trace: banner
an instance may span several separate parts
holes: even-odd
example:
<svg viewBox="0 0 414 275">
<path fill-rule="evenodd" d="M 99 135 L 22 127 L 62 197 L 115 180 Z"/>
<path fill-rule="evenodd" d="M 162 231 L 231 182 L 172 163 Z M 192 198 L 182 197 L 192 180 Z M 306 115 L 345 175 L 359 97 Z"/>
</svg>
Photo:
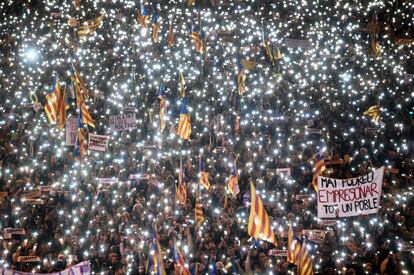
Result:
<svg viewBox="0 0 414 275">
<path fill-rule="evenodd" d="M 315 230 L 317 229 L 311 230 L 304 230 L 306 229 L 302 230 L 302 234 L 308 238 L 308 240 L 317 243 L 322 243 L 325 237 L 325 231 L 323 230 Z"/>
<path fill-rule="evenodd" d="M 329 219 L 323 219 L 325 220 L 320 220 L 319 223 L 323 226 L 335 226 L 337 224 L 337 220 Z"/>
<path fill-rule="evenodd" d="M 132 129 L 136 129 L 137 128 L 136 119 L 136 113 L 127 113 L 125 114 L 115 115 L 109 116 L 109 124 L 112 131 L 120 131 Z"/>
<path fill-rule="evenodd" d="M 344 179 L 337 179 L 318 176 L 317 213 L 318 218 L 325 218 L 346 217 L 362 215 L 373 214 L 378 212 L 383 181 L 384 167 L 382 167 L 372 172 L 356 178 Z"/>
<path fill-rule="evenodd" d="M 77 133 L 77 118 L 71 117 L 70 117 L 66 119 L 66 145 L 69 146 L 74 146 L 75 144 Z"/>
<path fill-rule="evenodd" d="M 19 256 L 17 260 L 17 262 L 27 263 L 40 262 L 40 257 L 36 256 Z"/>
<path fill-rule="evenodd" d="M 110 137 L 109 136 L 93 134 L 91 132 L 89 135 L 88 149 L 90 150 L 101 151 L 103 152 L 107 150 L 108 146 L 109 139 Z"/>
<path fill-rule="evenodd" d="M 90 275 L 91 273 L 90 261 L 84 261 L 63 271 L 51 273 L 32 273 L 22 272 L 6 268 L 0 268 L 0 274 L 5 275 Z M 18 258 L 23 257 L 38 257 L 36 256 L 21 256 Z"/>
<path fill-rule="evenodd" d="M 105 185 L 109 185 L 116 184 L 118 182 L 118 178 L 99 178 L 97 179 L 98 183 Z"/>
<path fill-rule="evenodd" d="M 410 252 L 414 251 L 414 245 L 408 244 L 404 243 L 406 244 L 402 244 L 399 248 L 400 248 L 400 251 L 406 252 Z"/>
<path fill-rule="evenodd" d="M 291 168 L 289 167 L 285 168 L 276 168 L 276 174 L 281 176 L 283 177 L 287 177 L 291 176 Z"/>
<path fill-rule="evenodd" d="M 21 228 L 5 228 L 3 232 L 3 238 L 6 239 L 11 239 L 12 237 L 12 235 L 25 235 L 25 229 Z"/>
<path fill-rule="evenodd" d="M 148 180 L 150 179 L 150 175 L 148 174 L 131 174 L 129 178 L 131 180 Z"/>
<path fill-rule="evenodd" d="M 270 249 L 268 254 L 269 256 L 282 257 L 287 257 L 287 250 L 278 250 L 272 249 L 271 251 Z"/>
</svg>

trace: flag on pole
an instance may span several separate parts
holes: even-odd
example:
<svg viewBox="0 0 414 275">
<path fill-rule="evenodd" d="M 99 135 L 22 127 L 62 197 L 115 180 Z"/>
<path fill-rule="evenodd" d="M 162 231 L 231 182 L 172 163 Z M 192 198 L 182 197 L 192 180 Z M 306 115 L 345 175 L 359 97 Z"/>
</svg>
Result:
<svg viewBox="0 0 414 275">
<path fill-rule="evenodd" d="M 177 246 L 178 245 L 174 244 L 174 252 L 173 250 L 174 256 L 174 275 L 190 275 L 190 273 L 185 263 L 184 258 L 181 252 Z"/>
<path fill-rule="evenodd" d="M 56 76 L 52 83 L 52 85 L 47 95 L 46 96 L 46 102 L 44 107 L 45 111 L 50 123 L 56 123 L 58 118 L 58 114 L 57 105 L 58 98 L 61 93 L 60 82 L 58 76 Z"/>
<path fill-rule="evenodd" d="M 195 47 L 195 50 L 200 53 L 203 53 L 203 49 L 204 49 L 201 32 L 198 30 L 194 22 L 193 23 L 191 27 L 191 33 L 190 37 L 193 39 Z"/>
<path fill-rule="evenodd" d="M 238 183 L 238 178 L 236 170 L 234 165 L 232 172 L 229 178 L 227 188 L 228 186 L 228 189 L 232 195 L 234 197 L 238 196 L 237 195 L 240 191 Z"/>
<path fill-rule="evenodd" d="M 173 25 L 174 18 L 175 17 L 171 18 L 169 25 L 169 28 L 167 36 L 167 43 L 169 48 L 172 48 L 174 46 L 175 40 L 174 30 Z"/>
<path fill-rule="evenodd" d="M 153 231 L 152 246 L 152 250 L 149 257 L 147 271 L 151 271 L 158 275 L 166 275 L 166 273 L 163 262 L 162 257 L 160 244 L 158 239 L 159 239 L 156 226 L 154 226 Z"/>
<path fill-rule="evenodd" d="M 183 98 L 181 105 L 180 116 L 178 125 L 177 130 L 177 135 L 186 140 L 189 140 L 191 133 L 191 129 L 190 116 L 187 108 L 188 100 L 187 98 Z"/>
<path fill-rule="evenodd" d="M 323 154 L 319 153 L 320 154 L 316 154 L 315 157 L 316 163 L 313 169 L 313 175 L 312 184 L 316 192 L 317 190 L 318 192 L 318 183 L 317 185 L 318 176 L 322 174 L 326 169 L 325 163 L 324 161 Z"/>
<path fill-rule="evenodd" d="M 162 132 L 166 126 L 166 101 L 165 88 L 163 83 L 161 83 L 159 88 L 158 91 L 158 96 L 160 107 L 159 115 L 160 117 L 160 128 Z"/>
<path fill-rule="evenodd" d="M 199 228 L 202 224 L 204 221 L 203 210 L 201 201 L 199 196 L 198 194 L 196 198 L 195 213 L 195 224 L 196 228 Z"/>
<path fill-rule="evenodd" d="M 180 165 L 179 169 L 178 182 L 176 188 L 176 201 L 180 204 L 186 204 L 187 200 L 187 189 L 185 185 L 185 183 L 183 183 L 183 175 L 182 160 L 180 157 Z"/>
<path fill-rule="evenodd" d="M 149 10 L 143 5 L 145 4 L 141 4 L 140 7 L 140 11 L 137 11 L 137 17 L 140 24 L 145 28 L 149 27 L 148 26 L 147 23 L 149 19 L 150 15 Z"/>
<path fill-rule="evenodd" d="M 179 72 L 179 93 L 180 97 L 185 97 L 185 80 L 182 72 Z"/>
<path fill-rule="evenodd" d="M 73 62 L 72 65 L 73 73 L 72 80 L 75 87 L 75 91 L 78 90 L 79 90 L 81 97 L 77 99 L 83 101 L 89 99 L 89 93 L 85 85 L 85 84 L 75 66 Z"/>
<path fill-rule="evenodd" d="M 86 140 L 85 131 L 82 118 L 82 114 L 81 110 L 79 110 L 77 124 L 77 135 L 75 143 L 74 153 L 74 157 L 80 159 L 82 159 L 87 153 L 87 144 Z"/>
<path fill-rule="evenodd" d="M 292 227 L 291 223 L 289 226 L 288 236 L 287 253 L 287 262 L 297 265 L 301 248 L 300 241 L 294 233 Z"/>
<path fill-rule="evenodd" d="M 103 15 L 101 15 L 93 19 L 85 21 L 84 23 L 80 25 L 77 31 L 78 38 L 79 37 L 85 37 L 90 34 L 96 31 L 96 30 L 100 25 L 103 19 Z"/>
<path fill-rule="evenodd" d="M 366 111 L 362 114 L 365 116 L 371 117 L 374 121 L 376 123 L 378 123 L 380 118 L 380 109 L 378 105 L 373 105 Z"/>
<path fill-rule="evenodd" d="M 200 178 L 199 182 L 204 188 L 208 190 L 210 189 L 209 174 L 205 169 L 204 161 L 200 158 Z"/>
<path fill-rule="evenodd" d="M 306 239 L 305 239 L 302 244 L 300 252 L 299 259 L 297 267 L 297 274 L 300 275 L 312 275 L 314 274 L 313 269 L 312 259 L 311 259 L 306 243 Z"/>
<path fill-rule="evenodd" d="M 57 125 L 61 130 L 65 126 L 66 118 L 66 111 L 68 107 L 67 105 L 66 86 L 65 84 L 63 91 L 63 93 L 59 92 L 58 97 L 57 103 L 58 121 Z"/>
<path fill-rule="evenodd" d="M 152 28 L 153 30 L 152 35 L 154 43 L 158 43 L 159 24 L 158 21 L 158 14 L 155 10 L 152 16 Z"/>
<path fill-rule="evenodd" d="M 274 232 L 272 228 L 271 221 L 268 215 L 261 199 L 257 193 L 252 180 L 250 181 L 251 193 L 251 199 L 250 212 L 248 226 L 248 234 L 252 237 L 263 240 L 267 241 L 276 245 L 276 241 Z"/>
</svg>

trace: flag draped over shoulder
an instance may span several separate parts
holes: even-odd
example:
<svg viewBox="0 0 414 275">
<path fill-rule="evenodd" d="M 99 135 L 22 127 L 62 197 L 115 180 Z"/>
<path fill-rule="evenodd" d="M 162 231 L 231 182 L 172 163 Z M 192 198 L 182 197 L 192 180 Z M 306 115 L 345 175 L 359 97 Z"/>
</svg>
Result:
<svg viewBox="0 0 414 275">
<path fill-rule="evenodd" d="M 150 17 L 150 15 L 149 10 L 142 4 L 140 5 L 140 9 L 141 10 L 137 11 L 137 17 L 140 24 L 145 28 L 149 27 L 148 26 L 148 21 Z"/>
<path fill-rule="evenodd" d="M 173 250 L 174 256 L 174 275 L 189 275 L 191 274 L 185 264 L 184 258 L 181 252 L 177 246 L 178 245 L 174 244 L 174 252 Z"/>
<path fill-rule="evenodd" d="M 180 115 L 177 130 L 177 135 L 186 140 L 189 140 L 191 133 L 191 129 L 190 116 L 187 108 L 188 100 L 187 98 L 183 98 L 182 102 L 181 103 Z"/>
<path fill-rule="evenodd" d="M 287 253 L 287 262 L 291 263 L 292 264 L 297 265 L 299 258 L 301 247 L 300 241 L 294 233 L 292 227 L 291 223 L 289 226 L 288 236 Z"/>
<path fill-rule="evenodd" d="M 252 237 L 270 242 L 271 243 L 276 244 L 276 240 L 274 232 L 272 228 L 271 221 L 267 213 L 263 203 L 256 191 L 253 181 L 250 181 L 251 195 L 251 199 L 250 212 L 248 226 L 248 234 Z"/>
<path fill-rule="evenodd" d="M 159 115 L 160 117 L 160 128 L 162 132 L 165 129 L 166 125 L 166 101 L 165 88 L 163 83 L 161 83 L 159 88 L 157 96 L 158 96 L 160 107 Z"/>
<path fill-rule="evenodd" d="M 178 182 L 176 188 L 176 194 L 175 192 L 176 197 L 176 201 L 180 204 L 186 204 L 187 200 L 187 189 L 185 184 L 183 181 L 183 176 L 182 161 L 180 158 L 180 164 L 178 178 Z"/>
<path fill-rule="evenodd" d="M 380 118 L 380 109 L 378 105 L 374 105 L 370 107 L 369 108 L 369 109 L 362 114 L 365 116 L 371 117 L 374 121 L 376 123 L 378 123 Z"/>
<path fill-rule="evenodd" d="M 58 110 L 57 106 L 58 98 L 59 97 L 61 93 L 60 82 L 58 76 L 56 76 L 52 83 L 52 85 L 47 95 L 46 96 L 46 102 L 44 108 L 45 111 L 50 123 L 56 123 L 58 118 Z"/>
<path fill-rule="evenodd" d="M 203 210 L 201 200 L 198 194 L 196 198 L 195 213 L 195 224 L 196 228 L 200 227 L 204 221 Z"/>
<path fill-rule="evenodd" d="M 312 275 L 314 274 L 313 269 L 312 259 L 311 258 L 308 250 L 306 244 L 306 240 L 304 240 L 301 247 L 298 264 L 297 267 L 297 274 L 300 275 Z"/>
<path fill-rule="evenodd" d="M 164 264 L 162 259 L 161 248 L 158 239 L 158 235 L 156 226 L 155 225 L 153 229 L 152 246 L 152 250 L 149 257 L 147 270 L 148 272 L 153 271 L 155 274 L 160 275 L 166 275 L 166 270 L 165 272 Z"/>
<path fill-rule="evenodd" d="M 238 178 L 237 174 L 236 169 L 237 168 L 233 167 L 232 172 L 229 178 L 227 188 L 228 186 L 228 189 L 234 198 L 235 197 L 240 193 L 240 191 L 238 183 Z"/>
<path fill-rule="evenodd" d="M 93 19 L 89 20 L 86 21 L 79 26 L 77 33 L 78 37 L 85 37 L 90 34 L 96 31 L 96 30 L 100 25 L 103 19 L 103 15 L 101 15 Z"/>
<path fill-rule="evenodd" d="M 205 172 L 205 167 L 204 162 L 201 158 L 200 160 L 200 178 L 199 182 L 202 186 L 208 190 L 210 189 L 209 173 L 206 170 Z"/>
</svg>

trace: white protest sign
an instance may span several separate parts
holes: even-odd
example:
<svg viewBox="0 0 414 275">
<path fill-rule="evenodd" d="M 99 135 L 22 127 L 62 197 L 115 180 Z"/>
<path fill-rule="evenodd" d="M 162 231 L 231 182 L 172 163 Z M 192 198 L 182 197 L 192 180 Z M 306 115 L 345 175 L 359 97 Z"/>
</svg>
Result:
<svg viewBox="0 0 414 275">
<path fill-rule="evenodd" d="M 321 230 L 315 230 L 317 229 L 311 230 L 304 230 L 306 229 L 302 230 L 302 234 L 308 238 L 308 240 L 317 243 L 322 243 L 325 237 L 325 231 Z"/>
<path fill-rule="evenodd" d="M 109 136 L 93 134 L 90 133 L 89 135 L 89 139 L 88 146 L 89 150 L 101 151 L 104 152 L 108 148 Z"/>
<path fill-rule="evenodd" d="M 347 179 L 337 179 L 318 176 L 317 208 L 317 214 L 318 218 L 327 218 L 346 217 L 362 215 L 373 214 L 378 212 L 383 181 L 384 167 L 382 167 L 374 171 L 359 177 Z"/>
<path fill-rule="evenodd" d="M 136 129 L 137 128 L 136 117 L 136 113 L 124 113 L 126 114 L 115 115 L 109 116 L 109 124 L 112 131 L 120 131 L 132 129 Z"/>
<path fill-rule="evenodd" d="M 66 119 L 66 145 L 69 146 L 74 146 L 75 144 L 77 132 L 77 118 L 71 117 Z"/>
<path fill-rule="evenodd" d="M 269 256 L 282 257 L 287 257 L 287 250 L 278 250 L 272 249 L 271 251 L 270 249 L 268 254 Z"/>
<path fill-rule="evenodd" d="M 284 177 L 289 176 L 291 176 L 291 168 L 289 167 L 285 168 L 276 168 L 276 174 Z"/>
</svg>

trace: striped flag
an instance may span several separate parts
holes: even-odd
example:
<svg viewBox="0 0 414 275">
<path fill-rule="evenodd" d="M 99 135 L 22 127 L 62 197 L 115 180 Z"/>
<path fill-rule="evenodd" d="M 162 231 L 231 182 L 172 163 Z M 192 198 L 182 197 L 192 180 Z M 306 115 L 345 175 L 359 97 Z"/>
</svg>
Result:
<svg viewBox="0 0 414 275">
<path fill-rule="evenodd" d="M 137 11 L 137 17 L 140 24 L 145 28 L 147 28 L 148 27 L 147 23 L 150 16 L 149 11 L 144 5 L 145 4 L 141 4 L 140 7 L 140 11 Z"/>
<path fill-rule="evenodd" d="M 208 190 L 210 189 L 209 174 L 207 171 L 205 171 L 204 161 L 200 158 L 200 178 L 199 182 L 204 188 Z"/>
<path fill-rule="evenodd" d="M 297 265 L 301 248 L 300 241 L 294 233 L 292 227 L 291 223 L 289 226 L 288 237 L 287 257 L 287 262 Z"/>
<path fill-rule="evenodd" d="M 193 39 L 195 46 L 195 50 L 200 53 L 203 53 L 204 46 L 203 45 L 202 36 L 200 32 L 197 28 L 195 24 L 193 23 L 191 27 L 191 33 L 190 37 Z"/>
<path fill-rule="evenodd" d="M 182 72 L 179 72 L 179 93 L 180 97 L 185 97 L 185 80 Z"/>
<path fill-rule="evenodd" d="M 267 241 L 276 245 L 276 241 L 274 232 L 271 225 L 271 221 L 268 215 L 261 199 L 256 192 L 253 182 L 254 181 L 250 181 L 251 193 L 251 202 L 249 219 L 248 226 L 248 234 L 252 237 L 263 240 Z"/>
<path fill-rule="evenodd" d="M 159 112 L 160 120 L 160 128 L 162 132 L 165 129 L 166 125 L 166 101 L 165 88 L 163 83 L 161 83 L 158 92 L 158 96 L 160 107 L 160 114 Z"/>
<path fill-rule="evenodd" d="M 72 80 L 75 87 L 75 91 L 77 89 L 80 91 L 81 97 L 82 100 L 87 99 L 89 99 L 89 93 L 86 87 L 84 82 L 81 77 L 73 62 L 72 65 L 73 73 Z"/>
<path fill-rule="evenodd" d="M 235 167 L 233 167 L 232 172 L 229 178 L 228 185 L 227 184 L 228 189 L 234 198 L 235 197 L 240 193 L 240 191 L 238 183 L 238 178 Z"/>
<path fill-rule="evenodd" d="M 175 38 L 173 25 L 174 17 L 170 20 L 169 28 L 167 36 L 167 43 L 169 48 L 172 48 L 174 46 L 175 42 Z"/>
<path fill-rule="evenodd" d="M 60 83 L 58 76 L 56 76 L 52 83 L 52 85 L 47 95 L 46 96 L 46 102 L 44 108 L 45 111 L 50 123 L 56 123 L 58 118 L 58 116 L 57 103 L 59 95 L 61 94 Z"/>
<path fill-rule="evenodd" d="M 191 274 L 188 269 L 185 263 L 184 258 L 176 244 L 174 244 L 174 252 L 173 250 L 174 256 L 174 275 L 189 275 Z"/>
<path fill-rule="evenodd" d="M 198 195 L 196 199 L 195 212 L 195 224 L 196 228 L 199 228 L 201 226 L 204 221 L 203 210 L 201 201 L 199 196 Z"/>
<path fill-rule="evenodd" d="M 380 122 L 379 121 L 380 115 L 380 109 L 378 105 L 374 105 L 370 107 L 369 108 L 369 109 L 362 114 L 365 116 L 371 117 L 374 121 L 376 123 Z"/>
<path fill-rule="evenodd" d="M 166 275 L 166 273 L 163 262 L 162 258 L 161 249 L 158 239 L 159 239 L 156 226 L 154 226 L 153 231 L 152 246 L 152 250 L 149 257 L 147 271 L 153 270 L 151 271 L 155 273 L 155 274 L 160 275 Z"/>
<path fill-rule="evenodd" d="M 190 116 L 187 109 L 188 99 L 185 97 L 182 101 L 181 105 L 180 116 L 177 129 L 177 135 L 186 140 L 189 140 L 191 133 L 191 129 Z"/>
<path fill-rule="evenodd" d="M 297 274 L 300 275 L 312 275 L 314 274 L 313 269 L 312 260 L 309 254 L 309 252 L 306 245 L 306 240 L 305 238 L 301 247 L 298 264 L 297 267 Z"/>
<path fill-rule="evenodd" d="M 176 201 L 180 204 L 186 204 L 187 200 L 187 190 L 185 185 L 183 182 L 183 172 L 182 165 L 182 161 L 180 158 L 180 166 L 179 170 L 178 181 L 176 189 Z"/>
<path fill-rule="evenodd" d="M 237 65 L 238 71 L 237 75 L 238 93 L 241 95 L 243 95 L 245 91 L 246 86 L 245 85 L 246 76 L 246 72 L 241 62 L 240 56 L 238 53 L 237 61 Z"/>
<path fill-rule="evenodd" d="M 101 15 L 93 19 L 85 21 L 84 23 L 79 26 L 77 33 L 78 37 L 85 37 L 90 34 L 96 31 L 96 30 L 100 25 L 102 21 L 103 17 L 103 15 Z"/>
<path fill-rule="evenodd" d="M 58 124 L 57 122 L 57 124 L 58 128 L 63 129 L 64 125 L 65 127 L 66 117 L 67 103 L 66 88 L 66 84 L 63 91 L 63 93 L 59 92 L 57 102 Z"/>
<path fill-rule="evenodd" d="M 87 108 L 85 103 L 82 103 L 81 107 L 82 117 L 83 123 L 84 123 L 94 128 L 95 128 L 95 124 L 93 119 L 90 114 Z"/>
<path fill-rule="evenodd" d="M 313 173 L 314 173 L 313 177 L 312 184 L 316 192 L 317 190 L 318 192 L 318 183 L 317 185 L 318 176 L 323 173 L 326 169 L 325 163 L 322 154 L 317 154 L 316 157 L 317 162 L 316 163 L 313 169 Z"/>
<path fill-rule="evenodd" d="M 153 29 L 152 35 L 154 43 L 158 43 L 159 24 L 158 21 L 158 14 L 155 10 L 152 16 L 152 31 Z"/>
<path fill-rule="evenodd" d="M 75 143 L 74 153 L 74 157 L 77 158 L 82 159 L 87 153 L 87 143 L 86 138 L 85 131 L 82 118 L 82 112 L 79 110 L 77 125 L 78 129 L 77 135 Z"/>
</svg>

